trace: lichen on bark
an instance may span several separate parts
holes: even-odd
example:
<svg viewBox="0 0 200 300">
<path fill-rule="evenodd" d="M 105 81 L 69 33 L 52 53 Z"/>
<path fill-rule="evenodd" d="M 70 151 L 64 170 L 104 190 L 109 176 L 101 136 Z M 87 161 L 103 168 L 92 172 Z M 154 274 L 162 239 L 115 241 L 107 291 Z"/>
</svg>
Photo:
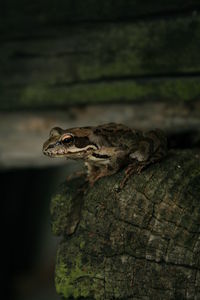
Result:
<svg viewBox="0 0 200 300">
<path fill-rule="evenodd" d="M 124 170 L 112 176 L 103 178 L 96 183 L 93 187 L 84 192 L 84 178 L 78 178 L 64 184 L 58 193 L 53 197 L 51 207 L 53 226 L 53 232 L 58 235 L 62 235 L 63 239 L 58 250 L 56 269 L 56 287 L 59 294 L 66 298 L 78 299 L 82 297 L 86 299 L 200 299 L 200 293 L 200 158 L 200 150 L 171 151 L 166 159 L 150 166 L 140 174 L 133 175 L 121 191 L 119 185 L 124 175 Z"/>
</svg>

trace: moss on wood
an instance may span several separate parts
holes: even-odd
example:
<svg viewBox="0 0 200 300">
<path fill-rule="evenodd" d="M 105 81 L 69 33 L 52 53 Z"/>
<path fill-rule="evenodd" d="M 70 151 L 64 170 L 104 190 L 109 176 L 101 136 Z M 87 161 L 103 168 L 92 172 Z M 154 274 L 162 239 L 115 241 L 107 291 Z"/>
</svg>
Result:
<svg viewBox="0 0 200 300">
<path fill-rule="evenodd" d="M 0 99 L 3 99 L 0 103 L 0 110 L 18 109 L 55 108 L 65 108 L 69 105 L 80 104 L 88 104 L 127 103 L 149 101 L 149 102 L 154 101 L 174 103 L 174 101 L 182 103 L 191 103 L 199 100 L 200 90 L 200 78 L 179 78 L 175 79 L 155 79 L 143 81 L 137 80 L 128 80 L 105 81 L 92 84 L 88 83 L 75 85 L 70 87 L 51 87 L 39 85 L 35 86 L 28 86 L 15 89 L 2 89 L 0 92 Z M 3 100 L 7 98 L 7 102 Z"/>
<path fill-rule="evenodd" d="M 76 185 L 83 187 L 83 179 L 76 179 L 64 185 L 60 192 L 52 200 L 53 232 L 65 237 L 59 247 L 56 270 L 56 287 L 58 292 L 66 298 L 71 297 L 75 299 L 82 297 L 86 299 L 139 299 L 198 299 L 200 295 L 200 261 L 199 257 L 200 245 L 200 200 L 200 151 L 188 151 L 171 152 L 167 158 L 161 162 L 150 166 L 139 175 L 135 175 L 130 178 L 123 190 L 119 190 L 119 185 L 124 175 L 124 170 L 110 177 L 106 177 L 100 180 L 82 196 L 80 215 L 72 207 L 78 193 L 73 191 Z M 69 220 L 74 214 L 76 218 L 76 225 L 68 235 L 67 231 L 72 224 Z"/>
<path fill-rule="evenodd" d="M 28 35 L 22 32 L 18 35 L 6 39 L 0 50 L 0 61 L 1 65 L 0 76 L 0 109 L 21 108 L 35 108 L 51 106 L 62 107 L 69 104 L 130 101 L 149 99 L 190 101 L 199 96 L 199 80 L 200 62 L 199 55 L 200 41 L 199 37 L 200 31 L 200 16 L 188 14 L 188 16 L 169 19 L 158 19 L 151 21 L 132 23 L 112 23 L 86 24 L 79 27 L 75 25 L 48 28 L 44 28 Z"/>
</svg>

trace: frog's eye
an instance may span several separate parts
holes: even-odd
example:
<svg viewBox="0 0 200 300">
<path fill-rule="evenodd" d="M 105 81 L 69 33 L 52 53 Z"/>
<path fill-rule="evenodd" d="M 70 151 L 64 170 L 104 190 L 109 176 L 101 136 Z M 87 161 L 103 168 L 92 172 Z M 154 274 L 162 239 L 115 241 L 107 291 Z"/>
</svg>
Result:
<svg viewBox="0 0 200 300">
<path fill-rule="evenodd" d="M 63 135 L 61 140 L 63 144 L 66 144 L 64 145 L 72 143 L 74 140 L 74 139 L 73 135 L 66 133 L 68 134 Z"/>
</svg>

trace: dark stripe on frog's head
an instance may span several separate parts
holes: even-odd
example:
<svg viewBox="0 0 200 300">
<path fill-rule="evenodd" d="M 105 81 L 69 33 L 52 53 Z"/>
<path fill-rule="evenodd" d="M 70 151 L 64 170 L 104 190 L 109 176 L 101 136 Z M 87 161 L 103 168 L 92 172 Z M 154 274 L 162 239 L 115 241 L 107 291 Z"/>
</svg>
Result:
<svg viewBox="0 0 200 300">
<path fill-rule="evenodd" d="M 91 142 L 87 136 L 83 137 L 74 137 L 74 143 L 76 147 L 82 149 L 90 145 L 94 145 L 97 149 L 98 148 L 96 144 L 92 143 Z"/>
</svg>

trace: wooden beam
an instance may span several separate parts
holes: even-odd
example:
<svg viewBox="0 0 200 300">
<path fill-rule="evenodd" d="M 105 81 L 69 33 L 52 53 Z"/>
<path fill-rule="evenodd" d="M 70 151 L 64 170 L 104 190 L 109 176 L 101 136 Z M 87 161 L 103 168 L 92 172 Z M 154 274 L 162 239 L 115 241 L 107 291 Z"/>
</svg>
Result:
<svg viewBox="0 0 200 300">
<path fill-rule="evenodd" d="M 0 109 L 55 107 L 60 108 L 70 104 L 112 102 L 149 100 L 180 101 L 189 101 L 199 99 L 200 89 L 200 58 L 199 54 L 200 44 L 200 19 L 198 15 L 188 14 L 187 16 L 132 23 L 103 23 L 95 24 L 91 23 L 80 26 L 74 25 L 46 28 L 42 28 L 36 32 L 20 32 L 16 37 L 14 33 L 12 37 L 4 39 L 0 51 Z"/>
<path fill-rule="evenodd" d="M 0 15 L 1 19 L 0 30 L 4 32 L 8 32 L 12 29 L 17 30 L 33 30 L 42 26 L 49 26 L 49 24 L 54 24 L 56 25 L 70 22 L 93 21 L 111 21 L 133 19 L 148 16 L 152 16 L 169 13 L 194 11 L 200 8 L 199 0 L 165 0 L 161 1 L 151 0 L 126 0 L 126 2 L 122 0 L 109 0 L 103 1 L 85 0 L 84 2 L 80 0 L 61 0 L 58 2 L 54 0 L 45 0 L 41 1 L 37 0 L 33 2 L 29 3 L 25 0 L 8 0 L 1 3 Z"/>
</svg>

